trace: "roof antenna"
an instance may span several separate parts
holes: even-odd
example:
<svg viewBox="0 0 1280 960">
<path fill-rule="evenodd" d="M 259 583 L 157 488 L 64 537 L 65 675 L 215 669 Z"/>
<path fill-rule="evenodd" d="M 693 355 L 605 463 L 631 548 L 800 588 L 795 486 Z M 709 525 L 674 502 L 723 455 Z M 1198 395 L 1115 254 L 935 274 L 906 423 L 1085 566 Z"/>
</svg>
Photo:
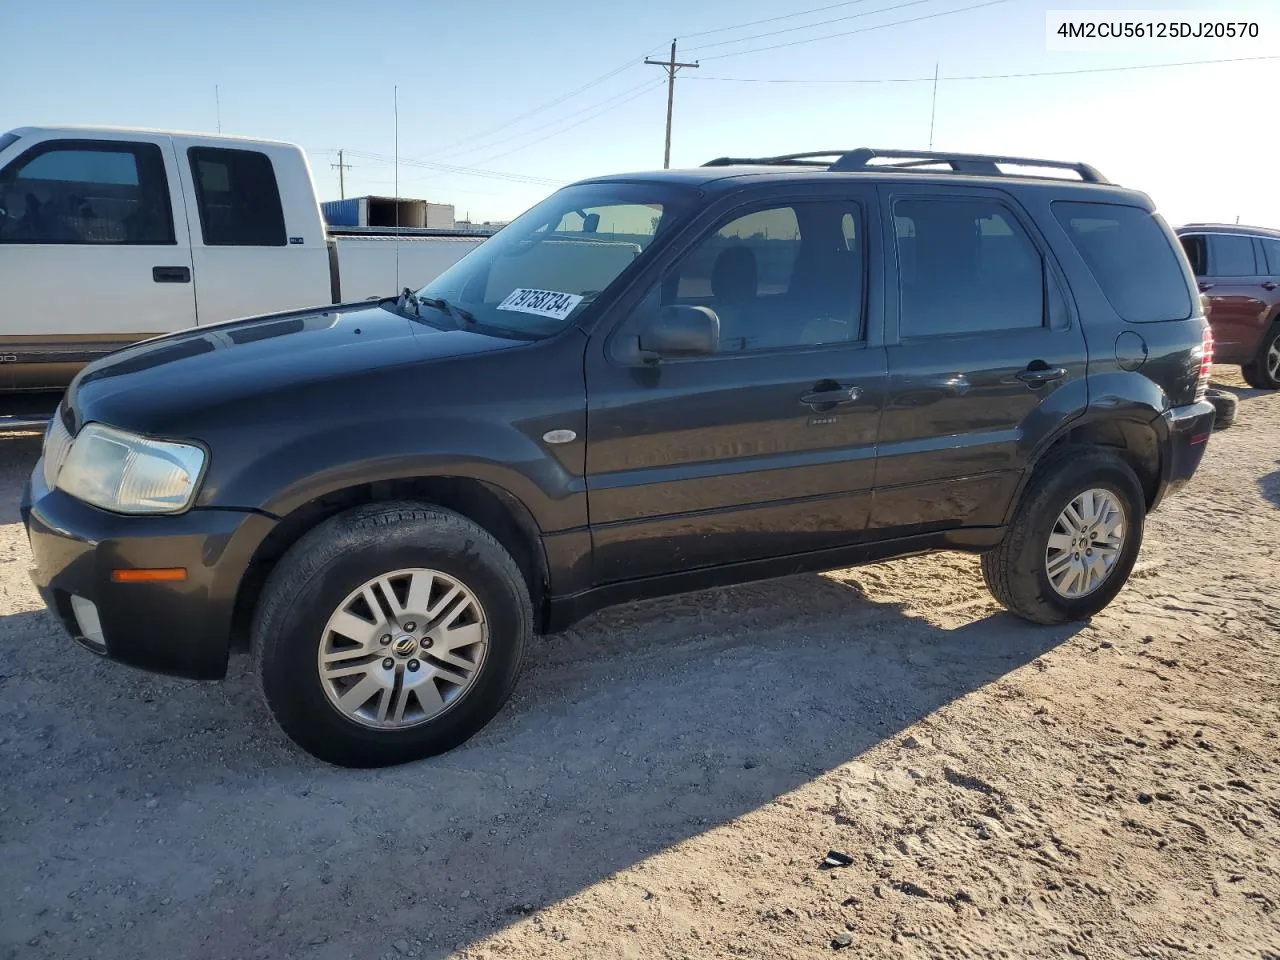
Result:
<svg viewBox="0 0 1280 960">
<path fill-rule="evenodd" d="M 217 131 L 220 135 L 222 133 L 220 99 L 220 93 L 219 86 L 215 84 L 215 99 L 216 105 Z"/>
<path fill-rule="evenodd" d="M 394 85 L 393 90 L 393 98 L 395 157 L 394 165 L 395 225 L 396 229 L 395 252 L 395 290 L 400 291 L 400 202 L 398 185 L 399 163 L 398 130 L 398 85 Z"/>
<path fill-rule="evenodd" d="M 935 72 L 933 80 L 930 127 L 928 148 L 929 152 L 933 150 L 934 130 L 935 125 L 937 93 L 939 74 L 939 63 L 935 61 Z"/>
</svg>

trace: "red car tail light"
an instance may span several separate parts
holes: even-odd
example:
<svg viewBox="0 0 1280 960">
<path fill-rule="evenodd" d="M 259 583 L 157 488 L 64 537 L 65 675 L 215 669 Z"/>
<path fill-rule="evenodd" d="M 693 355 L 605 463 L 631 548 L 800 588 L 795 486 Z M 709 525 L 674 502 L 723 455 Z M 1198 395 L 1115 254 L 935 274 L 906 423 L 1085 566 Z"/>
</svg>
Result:
<svg viewBox="0 0 1280 960">
<path fill-rule="evenodd" d="M 1214 344 L 1212 330 L 1206 325 L 1203 332 L 1201 345 L 1199 349 L 1200 353 L 1200 364 L 1195 399 L 1199 401 L 1205 398 L 1209 386 L 1214 354 Z"/>
</svg>

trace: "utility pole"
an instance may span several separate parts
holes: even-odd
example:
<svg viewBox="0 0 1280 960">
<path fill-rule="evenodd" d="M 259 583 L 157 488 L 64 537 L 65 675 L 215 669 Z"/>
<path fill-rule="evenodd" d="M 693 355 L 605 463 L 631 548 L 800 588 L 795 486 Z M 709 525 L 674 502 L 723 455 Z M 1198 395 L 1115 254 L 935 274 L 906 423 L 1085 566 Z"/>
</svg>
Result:
<svg viewBox="0 0 1280 960">
<path fill-rule="evenodd" d="M 678 69 L 683 68 L 697 68 L 699 63 L 677 63 L 676 58 L 676 39 L 672 39 L 669 61 L 661 61 L 649 59 L 645 59 L 644 64 L 663 66 L 668 72 L 668 96 L 664 158 L 664 170 L 670 167 L 671 134 L 675 76 Z"/>
<path fill-rule="evenodd" d="M 339 172 L 340 194 L 340 199 L 345 199 L 345 188 L 344 173 L 345 169 L 351 169 L 351 165 L 344 163 L 344 150 L 338 149 L 338 163 L 330 165 L 332 169 L 337 169 Z"/>
</svg>

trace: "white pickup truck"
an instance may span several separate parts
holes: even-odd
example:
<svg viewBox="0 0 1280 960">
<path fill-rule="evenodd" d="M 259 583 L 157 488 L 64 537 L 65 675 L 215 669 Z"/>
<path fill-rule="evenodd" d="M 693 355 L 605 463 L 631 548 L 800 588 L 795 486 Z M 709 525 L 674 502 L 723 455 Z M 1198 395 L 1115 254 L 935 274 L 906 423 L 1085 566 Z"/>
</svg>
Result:
<svg viewBox="0 0 1280 960">
<path fill-rule="evenodd" d="M 289 143 L 163 131 L 86 127 L 27 127 L 0 134 L 0 393 L 64 388 L 84 363 L 133 342 L 166 332 L 248 316 L 395 294 L 404 286 L 420 288 L 484 240 L 483 236 L 334 235 L 325 229 L 305 152 Z"/>
</svg>

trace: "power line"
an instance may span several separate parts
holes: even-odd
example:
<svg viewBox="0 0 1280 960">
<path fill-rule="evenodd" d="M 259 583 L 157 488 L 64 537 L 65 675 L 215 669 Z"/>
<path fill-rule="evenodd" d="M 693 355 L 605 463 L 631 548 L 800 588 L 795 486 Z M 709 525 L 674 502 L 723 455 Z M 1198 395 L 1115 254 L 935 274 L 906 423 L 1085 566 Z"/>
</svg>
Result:
<svg viewBox="0 0 1280 960">
<path fill-rule="evenodd" d="M 1178 62 L 1021 73 L 951 76 L 938 76 L 938 82 L 970 81 L 1031 78 L 1172 68 L 1246 62 L 1279 60 L 1280 55 L 1264 55 L 1262 56 L 1202 60 Z M 753 83 L 796 84 L 869 84 L 892 83 L 933 83 L 935 78 L 931 76 L 888 78 L 793 79 L 773 78 L 720 77 L 704 75 L 689 78 L 700 81 Z"/>
<path fill-rule="evenodd" d="M 558 186 L 566 182 L 546 178 L 440 163 L 427 160 L 401 157 L 399 163 L 446 173 L 504 180 L 511 182 Z M 346 150 L 346 154 L 362 159 L 383 163 L 395 163 L 395 158 L 384 155 L 362 151 Z"/>
<path fill-rule="evenodd" d="M 518 140 L 537 133 L 567 120 L 624 98 L 630 94 L 652 85 L 651 79 L 645 82 L 590 104 L 585 107 L 532 128 L 507 139 Z M 432 155 L 438 159 L 446 160 L 498 147 L 503 141 L 500 137 L 497 141 L 442 155 Z"/>
<path fill-rule="evenodd" d="M 1009 0 L 986 0 L 980 3 L 964 7 L 886 23 L 854 30 L 798 40 L 740 51 L 717 54 L 702 59 L 711 60 L 750 54 L 869 32 L 895 26 L 925 21 L 1004 3 Z"/>
<path fill-rule="evenodd" d="M 689 34 L 682 35 L 684 39 L 692 39 L 698 37 L 784 20 L 857 4 L 868 0 L 843 0 L 843 2 L 836 3 L 793 13 L 746 22 L 732 26 L 716 28 Z"/>
<path fill-rule="evenodd" d="M 486 139 L 492 134 L 516 125 L 602 83 L 636 65 L 634 57 L 596 78 L 554 99 L 495 126 L 463 138 L 442 148 L 445 155 L 457 152 L 455 148 L 479 139 Z"/>
<path fill-rule="evenodd" d="M 513 153 L 519 152 L 547 139 L 560 134 L 609 112 L 661 86 L 663 81 L 659 80 L 645 85 L 632 95 L 604 109 L 592 114 L 566 126 L 553 131 L 535 140 L 512 149 L 489 157 L 480 162 L 488 163 Z M 550 181 L 556 183 L 563 183 L 555 181 Z"/>
<path fill-rule="evenodd" d="M 730 40 L 718 41 L 693 48 L 695 52 L 715 47 L 751 41 L 792 32 L 800 31 L 888 12 L 925 3 L 933 2 L 933 0 L 906 0 L 906 2 L 898 3 L 891 6 L 802 25 L 789 27 Z"/>
</svg>

